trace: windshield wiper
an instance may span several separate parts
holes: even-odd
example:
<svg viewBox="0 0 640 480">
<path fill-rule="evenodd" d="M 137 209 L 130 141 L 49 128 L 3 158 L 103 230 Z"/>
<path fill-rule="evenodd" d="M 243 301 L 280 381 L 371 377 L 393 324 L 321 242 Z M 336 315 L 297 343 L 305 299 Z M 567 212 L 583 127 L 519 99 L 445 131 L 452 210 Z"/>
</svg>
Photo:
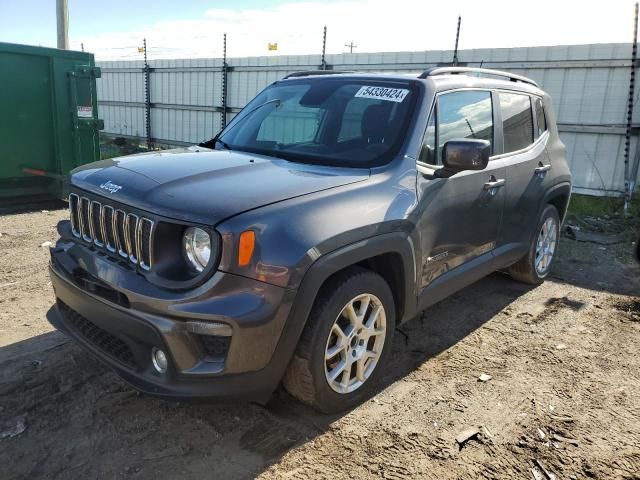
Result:
<svg viewBox="0 0 640 480">
<path fill-rule="evenodd" d="M 220 132 L 217 134 L 211 139 L 200 143 L 199 146 L 207 148 L 215 149 L 217 143 L 219 143 L 227 150 L 232 150 L 232 149 L 229 144 L 223 141 L 219 138 L 222 132 Z"/>
<path fill-rule="evenodd" d="M 225 142 L 216 136 L 213 140 L 214 144 L 214 148 L 215 147 L 215 143 L 219 143 L 227 150 L 232 150 L 232 149 L 229 144 Z"/>
</svg>

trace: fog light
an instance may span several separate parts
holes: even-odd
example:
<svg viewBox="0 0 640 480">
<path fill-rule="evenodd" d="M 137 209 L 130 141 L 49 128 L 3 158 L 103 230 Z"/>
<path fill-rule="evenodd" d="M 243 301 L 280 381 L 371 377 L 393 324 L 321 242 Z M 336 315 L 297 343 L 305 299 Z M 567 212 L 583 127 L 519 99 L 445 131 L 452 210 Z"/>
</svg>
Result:
<svg viewBox="0 0 640 480">
<path fill-rule="evenodd" d="M 160 349 L 153 347 L 152 350 L 152 362 L 155 369 L 160 373 L 165 373 L 167 369 L 168 363 L 167 357 L 165 353 Z"/>
</svg>

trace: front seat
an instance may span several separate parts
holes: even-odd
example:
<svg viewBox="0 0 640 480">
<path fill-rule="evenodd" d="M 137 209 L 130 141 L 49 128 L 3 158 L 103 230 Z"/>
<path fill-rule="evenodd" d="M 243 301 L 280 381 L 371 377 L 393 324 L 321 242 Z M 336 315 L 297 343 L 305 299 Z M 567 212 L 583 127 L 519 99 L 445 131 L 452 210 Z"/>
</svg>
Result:
<svg viewBox="0 0 640 480">
<path fill-rule="evenodd" d="M 381 144 L 388 143 L 393 140 L 388 136 L 391 132 L 389 127 L 391 110 L 393 105 L 389 102 L 382 102 L 384 103 L 371 105 L 366 108 L 363 114 L 361 122 L 361 130 L 363 138 L 367 144 Z"/>
</svg>

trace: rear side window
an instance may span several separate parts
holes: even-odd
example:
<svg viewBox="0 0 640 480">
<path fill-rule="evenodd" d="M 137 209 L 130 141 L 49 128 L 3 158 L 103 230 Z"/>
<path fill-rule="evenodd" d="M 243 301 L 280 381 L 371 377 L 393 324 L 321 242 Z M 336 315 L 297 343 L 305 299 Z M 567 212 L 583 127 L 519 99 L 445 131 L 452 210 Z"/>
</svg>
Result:
<svg viewBox="0 0 640 480">
<path fill-rule="evenodd" d="M 535 98 L 534 102 L 535 106 L 535 112 L 537 124 L 537 137 L 540 137 L 547 129 L 545 114 L 542 102 L 542 99 L 538 97 L 533 97 Z"/>
<path fill-rule="evenodd" d="M 436 115 L 437 128 L 435 130 L 437 137 L 435 143 L 437 150 L 434 156 L 439 159 L 438 163 L 441 163 L 441 152 L 445 143 L 452 140 L 467 139 L 477 139 L 488 140 L 493 146 L 493 117 L 491 95 L 489 91 L 458 91 L 438 96 Z M 428 128 L 427 134 L 431 133 Z"/>
<path fill-rule="evenodd" d="M 504 148 L 504 153 L 510 153 L 527 147 L 533 143 L 533 121 L 530 97 L 528 95 L 500 92 L 499 97 L 503 126 Z"/>
</svg>

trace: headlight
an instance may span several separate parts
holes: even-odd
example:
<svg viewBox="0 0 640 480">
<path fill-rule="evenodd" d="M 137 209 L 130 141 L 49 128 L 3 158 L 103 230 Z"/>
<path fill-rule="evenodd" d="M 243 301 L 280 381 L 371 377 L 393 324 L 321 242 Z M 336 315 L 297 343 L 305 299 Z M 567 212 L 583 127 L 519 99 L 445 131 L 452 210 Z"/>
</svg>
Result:
<svg viewBox="0 0 640 480">
<path fill-rule="evenodd" d="M 196 227 L 190 227 L 185 232 L 183 236 L 183 253 L 189 265 L 198 272 L 202 272 L 207 266 L 212 256 L 212 244 L 210 235 L 203 229 Z"/>
</svg>

